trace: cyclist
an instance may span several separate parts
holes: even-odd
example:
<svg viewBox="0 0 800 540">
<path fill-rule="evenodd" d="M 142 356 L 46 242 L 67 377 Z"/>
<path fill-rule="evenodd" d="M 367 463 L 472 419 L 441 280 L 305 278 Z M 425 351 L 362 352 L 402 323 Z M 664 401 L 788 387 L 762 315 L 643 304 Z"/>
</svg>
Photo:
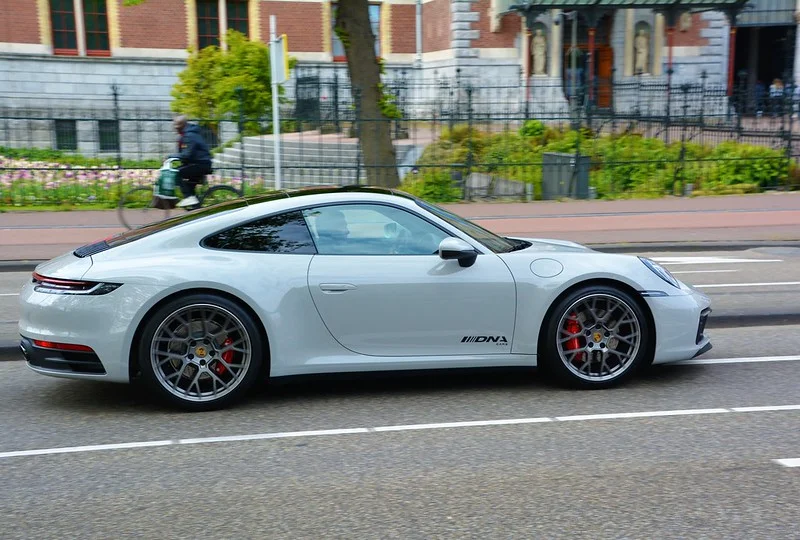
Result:
<svg viewBox="0 0 800 540">
<path fill-rule="evenodd" d="M 182 164 L 179 169 L 180 187 L 184 198 L 177 203 L 177 207 L 193 206 L 199 204 L 199 200 L 196 196 L 196 186 L 205 182 L 205 176 L 212 173 L 212 158 L 208 146 L 202 136 L 199 126 L 187 122 L 186 116 L 180 115 L 173 120 L 173 127 L 179 135 L 178 144 L 178 153 L 168 157 L 179 158 Z"/>
</svg>

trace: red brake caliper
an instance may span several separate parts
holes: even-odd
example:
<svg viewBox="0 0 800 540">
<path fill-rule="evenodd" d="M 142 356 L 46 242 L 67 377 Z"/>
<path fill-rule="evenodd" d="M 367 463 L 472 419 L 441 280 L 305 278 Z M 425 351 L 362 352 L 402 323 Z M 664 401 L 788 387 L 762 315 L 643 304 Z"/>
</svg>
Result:
<svg viewBox="0 0 800 540">
<path fill-rule="evenodd" d="M 565 331 L 571 334 L 578 334 L 580 331 L 580 326 L 577 320 L 569 319 L 566 323 Z M 565 349 L 569 351 L 575 350 L 580 348 L 579 337 L 573 337 L 566 342 Z M 584 353 L 583 352 L 575 354 L 574 360 L 582 361 Z M 576 317 L 576 314 L 571 314 L 570 317 Z"/>
<path fill-rule="evenodd" d="M 214 366 L 214 370 L 218 375 L 222 375 L 227 368 L 228 370 L 227 364 L 229 364 L 233 361 L 234 351 L 231 350 L 221 353 L 221 360 L 223 361 L 218 361 Z M 223 343 L 223 347 L 227 347 L 233 343 L 233 340 L 228 336 Z"/>
</svg>

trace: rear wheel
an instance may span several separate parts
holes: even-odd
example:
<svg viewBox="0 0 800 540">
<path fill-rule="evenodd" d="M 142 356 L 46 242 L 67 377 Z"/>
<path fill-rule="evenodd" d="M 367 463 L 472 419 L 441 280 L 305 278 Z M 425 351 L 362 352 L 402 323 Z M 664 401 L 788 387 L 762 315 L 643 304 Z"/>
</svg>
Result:
<svg viewBox="0 0 800 540">
<path fill-rule="evenodd" d="M 169 217 L 170 213 L 170 208 L 166 201 L 155 197 L 152 187 L 138 187 L 132 189 L 123 195 L 118 204 L 118 215 L 121 223 L 128 229 L 132 229 L 139 226 L 163 220 Z"/>
<path fill-rule="evenodd" d="M 170 302 L 154 313 L 144 328 L 138 357 L 143 381 L 162 401 L 186 410 L 201 411 L 223 408 L 245 397 L 258 378 L 263 362 L 263 344 L 256 324 L 248 313 L 237 304 L 225 298 L 213 295 L 195 294 Z"/>
<path fill-rule="evenodd" d="M 649 363 L 652 355 L 650 323 L 643 310 L 633 297 L 620 289 L 606 286 L 590 286 L 576 291 L 565 298 L 555 307 L 548 321 L 540 348 L 540 363 L 546 372 L 569 386 L 584 388 L 604 388 L 616 385 L 631 377 L 641 365 Z"/>
</svg>

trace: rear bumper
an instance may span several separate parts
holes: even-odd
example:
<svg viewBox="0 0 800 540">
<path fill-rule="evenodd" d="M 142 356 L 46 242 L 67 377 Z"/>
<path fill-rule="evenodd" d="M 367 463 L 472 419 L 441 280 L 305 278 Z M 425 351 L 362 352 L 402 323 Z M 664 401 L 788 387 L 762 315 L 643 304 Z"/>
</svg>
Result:
<svg viewBox="0 0 800 540">
<path fill-rule="evenodd" d="M 106 378 L 106 371 L 97 354 L 93 352 L 68 351 L 49 349 L 37 346 L 32 339 L 21 335 L 20 349 L 30 369 L 43 374 L 71 378 L 84 378 L 91 377 Z"/>
</svg>

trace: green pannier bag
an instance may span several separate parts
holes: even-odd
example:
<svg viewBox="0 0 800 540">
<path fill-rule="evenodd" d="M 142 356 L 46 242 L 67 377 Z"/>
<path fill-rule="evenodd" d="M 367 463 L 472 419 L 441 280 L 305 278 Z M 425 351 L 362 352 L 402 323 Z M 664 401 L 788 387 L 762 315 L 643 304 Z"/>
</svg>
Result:
<svg viewBox="0 0 800 540">
<path fill-rule="evenodd" d="M 160 169 L 155 188 L 155 196 L 163 198 L 177 198 L 175 195 L 175 191 L 177 186 L 179 174 L 178 170 L 174 169 L 169 166 L 165 166 Z"/>
</svg>

